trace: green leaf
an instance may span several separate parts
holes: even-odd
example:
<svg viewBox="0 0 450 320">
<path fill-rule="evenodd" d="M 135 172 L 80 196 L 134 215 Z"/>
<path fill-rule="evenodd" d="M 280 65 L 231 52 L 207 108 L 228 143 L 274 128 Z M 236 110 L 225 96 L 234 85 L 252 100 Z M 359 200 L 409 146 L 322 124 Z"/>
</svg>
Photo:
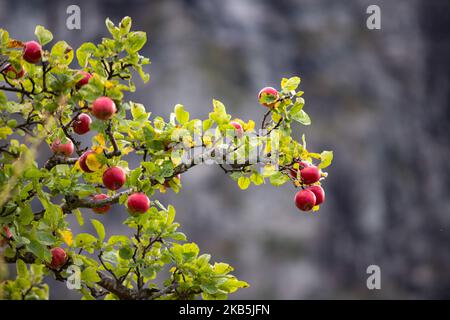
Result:
<svg viewBox="0 0 450 320">
<path fill-rule="evenodd" d="M 214 121 L 219 125 L 225 124 L 229 122 L 231 118 L 231 116 L 227 114 L 226 109 L 222 102 L 218 101 L 220 100 L 213 99 L 213 104 L 214 112 L 213 112 L 209 114 L 209 118 Z"/>
<path fill-rule="evenodd" d="M 167 225 L 171 225 L 174 221 L 176 213 L 175 208 L 171 205 L 169 205 L 168 208 L 167 219 L 166 223 Z"/>
<path fill-rule="evenodd" d="M 311 124 L 311 120 L 307 113 L 303 110 L 300 110 L 300 111 L 296 113 L 291 113 L 292 119 L 304 125 L 309 125 Z M 292 108 L 291 111 L 292 112 Z"/>
<path fill-rule="evenodd" d="M 271 176 L 270 179 L 271 184 L 275 186 L 280 186 L 290 180 L 289 176 L 286 175 L 280 172 L 277 172 Z"/>
<path fill-rule="evenodd" d="M 36 234 L 36 240 L 38 240 L 40 244 L 50 246 L 55 244 L 56 240 L 54 236 L 48 231 L 37 231 Z"/>
<path fill-rule="evenodd" d="M 127 260 L 131 259 L 133 255 L 133 251 L 130 247 L 126 246 L 124 247 L 122 247 L 119 251 L 119 256 L 123 259 Z"/>
<path fill-rule="evenodd" d="M 126 34 L 130 31 L 132 23 L 132 19 L 128 16 L 127 16 L 123 18 L 119 24 L 120 31 L 121 35 L 125 35 Z"/>
<path fill-rule="evenodd" d="M 240 189 L 244 190 L 248 188 L 251 182 L 250 178 L 244 176 L 240 176 L 238 180 L 238 185 Z"/>
<path fill-rule="evenodd" d="M 22 223 L 20 224 L 26 225 L 30 224 L 34 219 L 34 215 L 30 205 L 27 205 L 21 210 L 19 220 Z"/>
<path fill-rule="evenodd" d="M 4 92 L 2 91 L 0 91 L 0 107 L 6 106 L 6 104 L 8 100 Z"/>
<path fill-rule="evenodd" d="M 23 278 L 27 278 L 29 275 L 29 273 L 26 265 L 25 262 L 19 259 L 16 262 L 17 273 L 18 277 Z"/>
<path fill-rule="evenodd" d="M 103 225 L 100 221 L 95 219 L 91 219 L 91 223 L 92 223 L 98 235 L 100 243 L 101 241 L 102 243 L 105 238 L 105 229 Z"/>
<path fill-rule="evenodd" d="M 290 78 L 285 81 L 282 81 L 282 90 L 286 92 L 292 91 L 297 89 L 298 85 L 300 84 L 301 80 L 299 77 L 295 76 Z"/>
<path fill-rule="evenodd" d="M 88 248 L 90 247 L 97 242 L 97 240 L 93 235 L 85 233 L 81 233 L 77 235 L 75 239 L 75 246 L 79 248 Z"/>
<path fill-rule="evenodd" d="M 296 114 L 300 112 L 303 108 L 305 102 L 303 98 L 298 98 L 294 105 L 293 106 L 290 110 L 289 113 L 291 116 Z"/>
<path fill-rule="evenodd" d="M 118 36 L 119 32 L 119 30 L 109 18 L 106 18 L 105 23 L 106 26 L 108 30 L 115 39 Z"/>
<path fill-rule="evenodd" d="M 215 274 L 220 275 L 225 275 L 234 270 L 229 264 L 220 262 L 221 263 L 215 263 L 213 267 L 213 270 Z"/>
<path fill-rule="evenodd" d="M 208 294 L 212 294 L 210 295 L 217 293 L 218 289 L 216 284 L 213 282 L 209 282 L 207 283 L 201 284 L 200 287 L 202 290 L 203 291 L 207 293 Z"/>
<path fill-rule="evenodd" d="M 39 169 L 35 167 L 31 167 L 24 171 L 24 177 L 28 179 L 39 178 L 44 176 L 44 173 L 39 170 Z"/>
<path fill-rule="evenodd" d="M 135 102 L 131 103 L 131 113 L 134 120 L 142 122 L 147 120 L 149 116 L 148 112 L 147 114 L 146 111 L 145 106 L 139 103 L 133 103 Z"/>
<path fill-rule="evenodd" d="M 241 288 L 245 288 L 249 287 L 249 284 L 247 282 L 238 280 L 233 276 L 229 278 L 228 279 L 228 280 L 220 286 L 221 289 L 227 291 L 225 292 L 231 293 L 235 292 L 237 289 Z"/>
<path fill-rule="evenodd" d="M 129 174 L 127 178 L 127 183 L 128 181 L 129 185 L 136 185 L 137 182 L 142 172 L 142 168 L 140 167 L 135 168 L 137 169 L 132 170 Z"/>
<path fill-rule="evenodd" d="M 169 233 L 169 237 L 173 239 L 173 240 L 180 241 L 186 241 L 187 239 L 186 235 L 184 233 L 180 232 L 174 232 L 170 234 Z"/>
<path fill-rule="evenodd" d="M 324 151 L 320 154 L 321 162 L 318 166 L 318 167 L 322 169 L 327 167 L 332 163 L 333 157 L 333 152 L 331 151 Z"/>
<path fill-rule="evenodd" d="M 52 33 L 48 30 L 43 27 L 44 26 L 38 25 L 35 29 L 35 34 L 40 44 L 43 46 L 52 41 L 53 37 Z"/>
<path fill-rule="evenodd" d="M 97 48 L 94 44 L 90 42 L 86 42 L 81 45 L 76 51 L 76 55 L 78 62 L 78 63 L 82 68 L 86 67 L 88 63 L 88 59 L 96 52 Z"/>
<path fill-rule="evenodd" d="M 148 279 L 154 279 L 156 275 L 156 273 L 155 268 L 151 267 L 146 267 L 148 268 L 143 268 L 141 271 L 143 276 Z"/>
<path fill-rule="evenodd" d="M 205 121 L 204 119 L 202 126 L 203 132 L 205 132 L 211 128 L 214 123 L 214 121 L 210 119 L 206 119 Z"/>
<path fill-rule="evenodd" d="M 76 218 L 79 225 L 82 226 L 84 225 L 84 219 L 80 210 L 79 209 L 75 209 L 74 211 L 73 209 L 73 212 Z"/>
<path fill-rule="evenodd" d="M 264 177 L 260 174 L 256 172 L 255 172 L 250 176 L 250 180 L 256 185 L 260 185 L 264 183 Z"/>
<path fill-rule="evenodd" d="M 189 114 L 188 112 L 184 110 L 184 106 L 180 104 L 177 104 L 175 107 L 175 113 L 177 121 L 182 125 L 189 121 Z"/>
<path fill-rule="evenodd" d="M 36 240 L 31 240 L 29 244 L 27 246 L 28 250 L 41 260 L 46 262 L 50 262 L 51 260 L 51 255 L 50 251 L 47 247 Z"/>
<path fill-rule="evenodd" d="M 0 139 L 7 139 L 5 138 L 13 133 L 13 132 L 11 128 L 9 127 L 0 127 Z"/>
<path fill-rule="evenodd" d="M 140 50 L 145 44 L 147 40 L 147 37 L 145 32 L 139 31 L 135 31 L 137 32 L 132 32 L 128 34 L 126 41 L 126 48 L 125 46 L 126 51 L 130 53 L 134 53 Z"/>
<path fill-rule="evenodd" d="M 68 65 L 72 62 L 74 55 L 73 49 L 64 41 L 59 41 L 52 47 L 51 51 L 51 55 L 53 59 L 57 59 L 58 60 L 66 65 Z"/>
<path fill-rule="evenodd" d="M 188 261 L 197 257 L 199 253 L 199 247 L 194 243 L 190 243 L 182 245 L 182 252 L 183 260 L 187 262 Z"/>
<path fill-rule="evenodd" d="M 97 272 L 97 268 L 96 268 L 92 266 L 88 267 L 81 272 L 81 279 L 89 283 L 93 283 L 97 282 L 101 280 Z"/>
<path fill-rule="evenodd" d="M 134 66 L 135 71 L 136 70 L 143 81 L 145 83 L 147 83 L 150 79 L 150 75 L 143 70 L 142 65 L 136 65 L 138 66 Z"/>
<path fill-rule="evenodd" d="M 82 288 L 81 286 L 80 293 L 83 295 L 82 300 L 95 300 L 94 296 L 91 294 L 90 290 L 83 286 Z"/>
<path fill-rule="evenodd" d="M 131 242 L 129 238 L 127 236 L 121 235 L 114 235 L 110 237 L 108 241 L 108 245 L 114 245 L 118 244 L 125 245 L 130 243 Z"/>
<path fill-rule="evenodd" d="M 9 40 L 9 34 L 7 30 L 0 28 L 0 45 L 4 46 L 7 45 L 7 44 Z"/>
</svg>

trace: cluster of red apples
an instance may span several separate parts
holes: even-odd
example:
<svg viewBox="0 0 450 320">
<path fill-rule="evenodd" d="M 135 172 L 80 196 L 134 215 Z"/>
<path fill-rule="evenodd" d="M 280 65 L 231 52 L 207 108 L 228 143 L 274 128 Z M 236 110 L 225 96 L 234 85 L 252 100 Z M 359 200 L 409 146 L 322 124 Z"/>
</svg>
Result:
<svg viewBox="0 0 450 320">
<path fill-rule="evenodd" d="M 303 211 L 311 211 L 314 207 L 323 203 L 325 199 L 325 193 L 323 188 L 318 183 L 322 176 L 320 169 L 316 166 L 306 161 L 300 161 L 298 164 L 298 169 L 292 168 L 289 173 L 292 179 L 300 184 L 303 190 L 298 191 L 295 196 L 294 201 L 297 208 Z M 274 108 L 280 99 L 280 94 L 274 87 L 265 87 L 259 92 L 258 97 L 260 103 L 268 108 Z"/>
<path fill-rule="evenodd" d="M 96 118 L 102 121 L 110 120 L 116 112 L 116 106 L 113 100 L 108 97 L 99 97 L 93 103 L 90 109 L 90 113 Z M 126 171 L 122 168 L 118 166 L 113 166 L 105 170 L 102 177 L 103 184 L 105 188 L 115 191 L 121 188 L 126 183 Z M 138 192 L 129 195 L 127 202 L 128 211 L 132 215 L 144 214 L 150 207 L 150 199 L 143 193 Z M 72 123 L 72 128 L 74 132 L 80 135 L 84 134 L 90 131 L 90 127 L 92 120 L 90 116 L 86 113 L 81 113 Z M 69 139 L 64 143 L 57 139 L 52 143 L 51 148 L 54 153 L 68 157 L 74 152 L 74 143 Z M 95 155 L 94 150 L 88 150 L 81 155 L 78 160 L 79 166 L 84 173 L 92 173 L 95 171 L 88 166 L 87 160 L 90 155 Z M 79 88 L 88 83 L 92 75 L 83 71 L 79 71 L 85 76 L 75 86 Z M 101 214 L 108 212 L 111 207 L 110 203 L 104 206 L 93 208 L 93 212 Z M 97 194 L 92 197 L 94 201 L 100 201 L 110 198 L 105 194 Z"/>
<path fill-rule="evenodd" d="M 116 106 L 113 100 L 107 97 L 99 97 L 93 103 L 90 109 L 90 113 L 99 120 L 106 121 L 111 119 L 116 112 Z M 126 173 L 124 169 L 117 166 L 107 168 L 103 175 L 102 179 L 105 187 L 110 190 L 118 190 L 126 183 Z M 150 208 L 150 199 L 143 193 L 133 193 L 128 198 L 127 204 L 130 214 L 135 215 L 144 213 Z M 84 134 L 90 131 L 91 118 L 86 112 L 78 116 L 72 123 L 72 128 L 74 132 L 80 135 Z M 68 157 L 74 152 L 74 143 L 69 139 L 64 143 L 57 139 L 52 143 L 51 148 L 54 153 Z M 81 155 L 78 161 L 81 170 L 87 173 L 95 172 L 87 164 L 88 157 L 95 154 L 93 150 L 88 150 Z M 84 76 L 77 84 L 77 88 L 81 88 L 83 85 L 87 84 L 92 75 L 86 72 L 80 71 Z M 108 212 L 111 207 L 109 204 L 101 207 L 93 208 L 93 211 L 100 214 Z M 108 199 L 107 194 L 98 194 L 93 196 L 93 200 L 98 201 Z"/>
</svg>

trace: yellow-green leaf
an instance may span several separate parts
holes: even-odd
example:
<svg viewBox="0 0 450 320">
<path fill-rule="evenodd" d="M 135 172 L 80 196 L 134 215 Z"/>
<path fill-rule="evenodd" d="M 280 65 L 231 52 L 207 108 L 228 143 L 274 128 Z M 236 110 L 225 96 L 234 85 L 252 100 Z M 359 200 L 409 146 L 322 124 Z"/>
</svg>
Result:
<svg viewBox="0 0 450 320">
<path fill-rule="evenodd" d="M 244 176 L 240 176 L 238 180 L 238 185 L 240 189 L 244 190 L 248 188 L 251 182 L 250 178 Z"/>
<path fill-rule="evenodd" d="M 321 162 L 318 167 L 322 169 L 328 167 L 331 163 L 333 159 L 333 152 L 331 151 L 324 151 L 320 154 Z"/>
<path fill-rule="evenodd" d="M 38 25 L 35 29 L 35 34 L 40 44 L 43 46 L 52 41 L 53 37 L 52 33 L 48 30 L 43 27 L 44 26 Z"/>
<path fill-rule="evenodd" d="M 103 225 L 100 221 L 95 219 L 91 219 L 91 223 L 92 223 L 98 235 L 100 243 L 101 241 L 102 243 L 105 238 L 105 229 Z"/>
</svg>

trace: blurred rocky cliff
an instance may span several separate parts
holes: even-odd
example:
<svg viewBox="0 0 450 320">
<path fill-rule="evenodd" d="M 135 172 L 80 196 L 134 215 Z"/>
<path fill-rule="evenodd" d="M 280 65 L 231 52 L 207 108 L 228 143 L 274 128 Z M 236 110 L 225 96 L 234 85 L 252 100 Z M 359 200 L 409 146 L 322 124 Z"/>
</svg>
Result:
<svg viewBox="0 0 450 320">
<path fill-rule="evenodd" d="M 261 120 L 263 111 L 255 99 L 259 88 L 268 85 L 277 86 L 281 77 L 301 75 L 306 102 L 305 107 L 314 121 L 311 127 L 297 127 L 295 136 L 305 133 L 311 150 L 331 149 L 335 151 L 335 162 L 329 169 L 329 178 L 325 183 L 327 202 L 318 214 L 301 214 L 293 204 L 294 191 L 290 185 L 279 188 L 264 186 L 243 191 L 216 166 L 196 168 L 183 176 L 183 189 L 177 197 L 171 191 L 162 196 L 162 201 L 174 204 L 184 232 L 206 252 L 211 252 L 214 259 L 228 262 L 236 268 L 236 274 L 252 286 L 235 294 L 233 298 L 258 298 L 287 299 L 314 298 L 450 298 L 450 163 L 449 159 L 450 115 L 450 2 L 443 0 L 428 1 L 404 0 L 395 1 L 367 0 L 356 1 L 304 0 L 259 1 L 255 0 L 113 1 L 48 1 L 0 0 L 0 27 L 8 29 L 13 37 L 24 39 L 32 38 L 35 24 L 42 24 L 53 31 L 56 40 L 65 39 L 75 48 L 85 41 L 99 41 L 106 33 L 103 22 L 107 16 L 116 21 L 127 14 L 134 19 L 134 28 L 148 32 L 146 53 L 152 60 L 150 85 L 138 85 L 137 92 L 128 98 L 143 103 L 152 113 L 167 117 L 176 103 L 183 103 L 194 117 L 206 117 L 211 107 L 211 98 L 221 99 L 237 118 Z M 70 31 L 65 28 L 66 9 L 71 3 L 81 6 L 82 26 L 81 31 Z M 382 290 L 369 291 L 366 287 L 366 267 L 372 264 L 380 265 L 382 275 Z M 367 30 L 366 25 L 366 8 L 371 4 L 379 4 L 382 16 L 382 30 Z M 117 210 L 104 219 L 111 234 L 123 230 L 119 221 L 124 213 Z M 76 298 L 75 294 L 57 286 L 51 298 Z"/>
</svg>

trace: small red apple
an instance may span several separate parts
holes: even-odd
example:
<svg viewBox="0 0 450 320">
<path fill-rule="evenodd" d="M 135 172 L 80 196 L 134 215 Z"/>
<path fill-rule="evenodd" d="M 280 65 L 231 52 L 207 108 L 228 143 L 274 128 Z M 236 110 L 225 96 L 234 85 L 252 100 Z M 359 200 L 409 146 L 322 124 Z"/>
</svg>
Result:
<svg viewBox="0 0 450 320">
<path fill-rule="evenodd" d="M 269 108 L 274 108 L 275 104 L 279 99 L 279 94 L 277 90 L 275 88 L 271 87 L 263 87 L 265 88 L 261 89 L 258 95 L 258 99 L 261 105 L 265 106 Z M 267 97 L 270 101 L 271 102 L 263 101 L 262 102 L 262 98 L 266 98 Z"/>
<path fill-rule="evenodd" d="M 116 112 L 116 106 L 113 100 L 108 97 L 98 97 L 94 102 L 91 109 L 91 113 L 98 119 L 101 120 L 108 120 L 112 118 Z"/>
<path fill-rule="evenodd" d="M 84 113 L 82 113 L 73 121 L 72 126 L 74 132 L 80 135 L 82 135 L 90 131 L 90 126 L 92 122 L 91 118 L 88 114 Z"/>
<path fill-rule="evenodd" d="M 94 172 L 94 171 L 90 169 L 87 165 L 86 161 L 88 156 L 91 154 L 95 154 L 95 152 L 91 150 L 89 150 L 85 152 L 80 156 L 79 161 L 80 168 L 85 172 L 90 173 Z"/>
<path fill-rule="evenodd" d="M 324 189 L 320 186 L 316 185 L 312 186 L 311 186 L 306 190 L 309 190 L 314 193 L 314 194 L 316 197 L 316 201 L 315 205 L 319 205 L 323 203 L 325 200 L 325 193 Z"/>
<path fill-rule="evenodd" d="M 242 125 L 240 123 L 233 121 L 229 123 L 236 129 L 236 135 L 239 139 L 240 138 L 243 136 L 244 131 Z"/>
<path fill-rule="evenodd" d="M 83 86 L 87 84 L 89 81 L 91 77 L 92 79 L 92 74 L 89 73 L 84 71 L 79 71 L 79 74 L 82 74 L 84 77 L 76 83 L 76 88 L 79 89 Z"/>
<path fill-rule="evenodd" d="M 300 191 L 296 193 L 295 198 L 294 200 L 297 207 L 298 208 L 303 211 L 308 211 L 312 209 L 315 206 L 316 202 L 316 197 L 314 193 L 311 191 L 306 189 L 304 190 L 300 190 Z"/>
<path fill-rule="evenodd" d="M 104 186 L 107 188 L 111 190 L 115 190 L 119 189 L 125 184 L 126 178 L 126 174 L 124 169 L 116 166 L 117 167 L 112 167 L 107 169 L 104 173 L 102 178 Z"/>
<path fill-rule="evenodd" d="M 11 239 L 12 238 L 12 234 L 8 226 L 4 226 L 3 229 L 3 236 L 8 239 Z"/>
<path fill-rule="evenodd" d="M 297 162 L 299 165 L 298 169 L 292 168 L 290 169 L 289 173 L 291 177 L 296 179 L 301 176 L 298 173 L 304 168 L 308 167 L 312 165 L 310 162 L 304 161 L 301 161 Z"/>
<path fill-rule="evenodd" d="M 42 48 L 40 44 L 38 42 L 34 41 L 28 41 L 30 42 L 26 42 L 23 51 L 23 59 L 28 62 L 34 64 L 40 61 L 42 56 Z"/>
<path fill-rule="evenodd" d="M 23 77 L 25 72 L 25 71 L 22 65 L 21 68 L 18 72 L 10 63 L 3 71 L 2 73 L 6 76 L 12 79 L 18 79 Z"/>
<path fill-rule="evenodd" d="M 3 226 L 2 230 L 0 232 L 0 247 L 1 247 L 8 243 L 9 240 L 12 239 L 13 236 L 8 226 Z"/>
<path fill-rule="evenodd" d="M 51 249 L 52 259 L 50 264 L 50 268 L 55 269 L 59 269 L 63 266 L 64 266 L 68 259 L 68 258 L 67 254 L 65 250 L 59 247 L 56 247 Z"/>
<path fill-rule="evenodd" d="M 127 204 L 128 210 L 130 214 L 134 216 L 136 215 L 145 213 L 150 207 L 150 201 L 148 197 L 143 193 L 134 193 L 128 197 Z"/>
<path fill-rule="evenodd" d="M 51 145 L 51 150 L 56 154 L 61 154 L 65 156 L 69 156 L 73 153 L 74 149 L 74 145 L 72 141 L 69 138 L 66 143 L 60 143 L 62 142 L 58 139 L 56 139 Z"/>
<path fill-rule="evenodd" d="M 95 213 L 102 214 L 107 212 L 111 209 L 111 205 L 107 204 L 107 205 L 99 207 L 93 208 L 92 209 Z M 94 201 L 98 201 L 108 199 L 108 196 L 105 194 L 97 194 L 92 197 Z"/>
<path fill-rule="evenodd" d="M 303 183 L 308 185 L 316 182 L 319 181 L 321 176 L 320 171 L 316 166 L 312 165 L 311 166 L 303 168 L 300 172 L 300 175 Z"/>
</svg>

